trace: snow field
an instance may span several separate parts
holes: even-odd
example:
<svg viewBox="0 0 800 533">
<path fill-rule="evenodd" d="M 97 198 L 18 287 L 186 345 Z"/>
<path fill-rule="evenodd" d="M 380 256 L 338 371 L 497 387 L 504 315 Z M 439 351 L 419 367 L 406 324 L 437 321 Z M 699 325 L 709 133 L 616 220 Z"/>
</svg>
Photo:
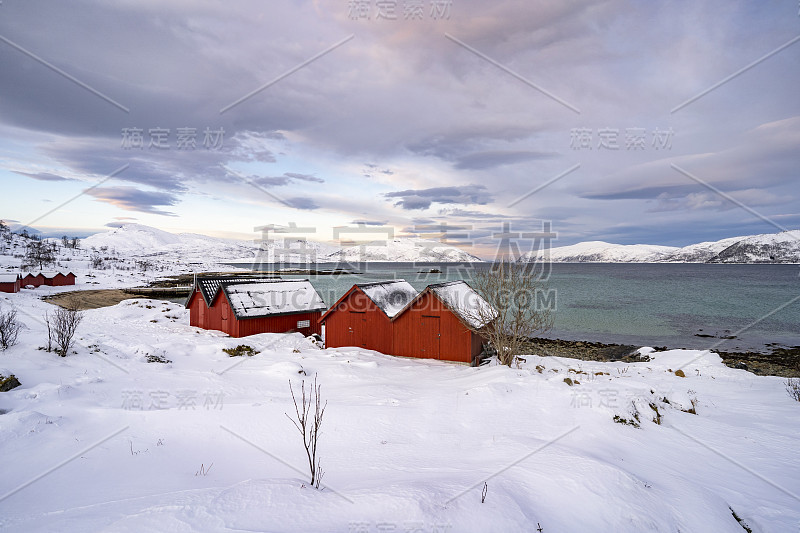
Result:
<svg viewBox="0 0 800 533">
<path fill-rule="evenodd" d="M 681 350 L 649 353 L 652 361 L 634 364 L 590 362 L 530 356 L 519 370 L 498 366 L 475 368 L 433 361 L 402 359 L 353 348 L 322 350 L 301 335 L 264 334 L 236 340 L 188 326 L 188 312 L 174 303 L 140 299 L 86 312 L 74 353 L 65 359 L 35 348 L 47 341 L 43 326 L 32 319 L 50 306 L 22 292 L 16 303 L 26 324 L 18 345 L 0 354 L 0 374 L 16 373 L 23 386 L 0 395 L 0 452 L 4 459 L 0 490 L 0 529 L 10 531 L 315 531 L 416 531 L 530 531 L 538 522 L 545 531 L 741 531 L 729 507 L 755 531 L 794 531 L 800 523 L 799 405 L 786 395 L 781 378 L 761 377 L 725 367 L 714 353 Z M 316 373 L 327 405 L 320 443 L 324 491 L 308 487 L 307 465 L 299 434 L 284 413 L 294 413 L 288 384 L 312 379 Z M 221 349 L 248 343 L 260 353 L 252 357 L 229 357 Z M 614 415 L 631 420 L 638 410 L 641 428 L 613 422 Z M 170 359 L 171 363 L 146 363 L 148 354 Z M 650 403 L 654 403 L 663 417 L 657 426 Z M 484 480 L 489 484 L 485 503 L 479 502 Z M 685 412 L 697 398 L 697 416 Z M 686 364 L 684 379 L 671 372 Z"/>
</svg>

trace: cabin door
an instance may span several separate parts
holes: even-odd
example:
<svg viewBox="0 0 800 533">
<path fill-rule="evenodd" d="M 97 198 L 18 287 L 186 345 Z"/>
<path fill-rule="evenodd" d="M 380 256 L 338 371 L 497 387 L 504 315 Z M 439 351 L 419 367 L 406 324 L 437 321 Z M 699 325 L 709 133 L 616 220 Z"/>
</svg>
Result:
<svg viewBox="0 0 800 533">
<path fill-rule="evenodd" d="M 366 312 L 350 311 L 349 313 L 348 336 L 348 345 L 353 346 L 362 347 L 366 346 Z"/>
<path fill-rule="evenodd" d="M 439 359 L 440 355 L 440 343 L 441 339 L 440 324 L 440 317 L 436 316 L 427 316 L 423 315 L 421 319 L 421 340 L 422 358 Z"/>
<path fill-rule="evenodd" d="M 231 334 L 229 327 L 230 309 L 224 302 L 220 302 L 221 308 L 221 331 L 226 333 Z"/>
</svg>

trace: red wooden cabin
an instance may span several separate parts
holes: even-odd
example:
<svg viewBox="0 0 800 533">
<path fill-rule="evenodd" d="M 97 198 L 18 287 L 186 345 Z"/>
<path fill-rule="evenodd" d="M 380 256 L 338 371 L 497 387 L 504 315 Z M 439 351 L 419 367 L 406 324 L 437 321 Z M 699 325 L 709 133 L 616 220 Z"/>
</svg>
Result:
<svg viewBox="0 0 800 533">
<path fill-rule="evenodd" d="M 483 347 L 484 339 L 468 327 L 479 328 L 486 325 L 497 312 L 464 281 L 453 281 L 428 286 L 398 314 L 393 319 L 394 333 L 393 355 L 444 360 L 476 364 Z"/>
<path fill-rule="evenodd" d="M 41 281 L 40 285 L 53 286 L 53 280 L 57 273 L 56 271 L 42 271 L 38 274 L 41 276 Z"/>
<path fill-rule="evenodd" d="M 216 296 L 222 282 L 258 282 L 267 277 L 238 277 L 229 275 L 227 276 L 197 276 L 195 280 L 192 292 L 185 303 L 185 307 L 190 309 L 190 325 L 207 329 L 221 329 L 221 312 L 217 310 L 210 312 L 210 307 Z"/>
<path fill-rule="evenodd" d="M 31 273 L 27 274 L 23 279 L 22 286 L 26 286 L 30 285 L 36 287 L 38 287 L 46 284 L 47 277 L 44 273 L 40 272 L 35 275 Z"/>
<path fill-rule="evenodd" d="M 43 283 L 43 276 L 39 275 L 35 275 L 30 272 L 23 276 L 21 282 L 21 287 L 32 286 L 37 287 Z"/>
<path fill-rule="evenodd" d="M 12 293 L 16 293 L 20 291 L 21 276 L 17 274 L 0 274 L 0 292 Z"/>
<path fill-rule="evenodd" d="M 356 284 L 319 318 L 324 325 L 324 335 L 326 347 L 354 346 L 391 354 L 393 347 L 393 329 L 392 318 L 419 293 L 405 280 L 390 281 Z"/>
<path fill-rule="evenodd" d="M 40 272 L 36 274 L 29 273 L 24 276 L 21 281 L 21 287 L 30 286 L 38 287 L 43 285 L 48 286 L 60 286 L 75 285 L 76 277 L 74 273 L 70 272 L 65 273 L 61 272 Z"/>
<path fill-rule="evenodd" d="M 320 332 L 319 319 L 326 305 L 308 280 L 284 280 L 276 278 L 218 278 L 198 278 L 193 291 L 185 305 L 190 311 L 190 325 L 198 327 L 223 331 L 232 337 L 241 337 L 265 332 L 278 333 L 298 332 L 308 335 Z"/>
<path fill-rule="evenodd" d="M 65 273 L 61 272 L 56 272 L 50 280 L 49 284 L 46 280 L 46 285 L 58 286 L 62 286 L 75 285 L 76 277 L 74 273 L 70 272 Z"/>
</svg>

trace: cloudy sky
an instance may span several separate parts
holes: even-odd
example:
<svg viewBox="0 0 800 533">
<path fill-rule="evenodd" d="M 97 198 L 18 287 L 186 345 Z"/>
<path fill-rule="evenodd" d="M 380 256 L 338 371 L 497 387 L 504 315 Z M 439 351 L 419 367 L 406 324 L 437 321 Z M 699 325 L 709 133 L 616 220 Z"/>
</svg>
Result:
<svg viewBox="0 0 800 533">
<path fill-rule="evenodd" d="M 450 239 L 488 258 L 504 225 L 511 232 L 537 232 L 550 222 L 558 246 L 589 240 L 676 245 L 800 227 L 800 21 L 798 1 L 482 1 L 474 0 L 162 1 L 148 0 L 51 2 L 4 0 L 0 4 L 0 124 L 0 217 L 47 231 L 85 235 L 127 221 L 165 229 L 247 239 L 257 237 L 254 228 L 270 224 L 315 228 L 309 239 L 330 240 L 354 227 L 364 235 L 437 235 L 446 224 Z"/>
</svg>

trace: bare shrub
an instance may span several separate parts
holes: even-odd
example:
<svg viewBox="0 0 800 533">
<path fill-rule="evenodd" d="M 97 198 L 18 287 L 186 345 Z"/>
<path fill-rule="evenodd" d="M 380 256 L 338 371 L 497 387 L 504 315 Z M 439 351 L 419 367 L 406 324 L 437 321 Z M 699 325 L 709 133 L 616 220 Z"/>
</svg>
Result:
<svg viewBox="0 0 800 533">
<path fill-rule="evenodd" d="M 77 305 L 73 302 L 67 302 L 64 307 L 60 307 L 53 313 L 52 318 L 47 316 L 48 332 L 48 344 L 50 348 L 53 343 L 55 345 L 54 350 L 59 356 L 66 357 L 74 343 L 74 337 L 77 329 L 84 316 L 82 312 L 78 310 Z"/>
<path fill-rule="evenodd" d="M 539 277 L 531 273 L 529 266 L 522 264 L 503 261 L 493 265 L 489 270 L 474 272 L 470 283 L 473 288 L 489 305 L 479 305 L 471 306 L 467 313 L 472 330 L 485 338 L 496 351 L 500 363 L 509 366 L 517 362 L 518 355 L 522 355 L 530 338 L 547 331 L 553 327 L 553 310 L 550 306 L 550 292 Z"/>
<path fill-rule="evenodd" d="M 91 268 L 96 269 L 104 269 L 105 265 L 103 259 L 101 255 L 95 252 L 90 257 L 90 262 Z"/>
<path fill-rule="evenodd" d="M 303 443 L 309 466 L 311 478 L 310 483 L 313 488 L 319 488 L 323 474 L 317 454 L 317 446 L 323 417 L 327 402 L 323 406 L 320 393 L 321 386 L 317 384 L 317 377 L 315 373 L 314 381 L 308 394 L 306 392 L 304 379 L 301 383 L 301 395 L 299 404 L 294 392 L 291 381 L 289 379 L 290 391 L 294 402 L 296 413 L 296 419 L 291 418 L 287 413 L 286 415 L 295 426 L 303 438 Z M 312 415 L 311 408 L 313 403 L 314 410 Z"/>
<path fill-rule="evenodd" d="M 0 312 L 0 349 L 5 350 L 17 343 L 18 335 L 22 325 L 16 320 L 17 313 L 16 309 L 11 309 L 10 311 L 4 312 Z"/>
<path fill-rule="evenodd" d="M 790 397 L 799 402 L 800 402 L 800 378 L 787 378 L 785 385 L 786 386 L 786 390 Z"/>
</svg>

